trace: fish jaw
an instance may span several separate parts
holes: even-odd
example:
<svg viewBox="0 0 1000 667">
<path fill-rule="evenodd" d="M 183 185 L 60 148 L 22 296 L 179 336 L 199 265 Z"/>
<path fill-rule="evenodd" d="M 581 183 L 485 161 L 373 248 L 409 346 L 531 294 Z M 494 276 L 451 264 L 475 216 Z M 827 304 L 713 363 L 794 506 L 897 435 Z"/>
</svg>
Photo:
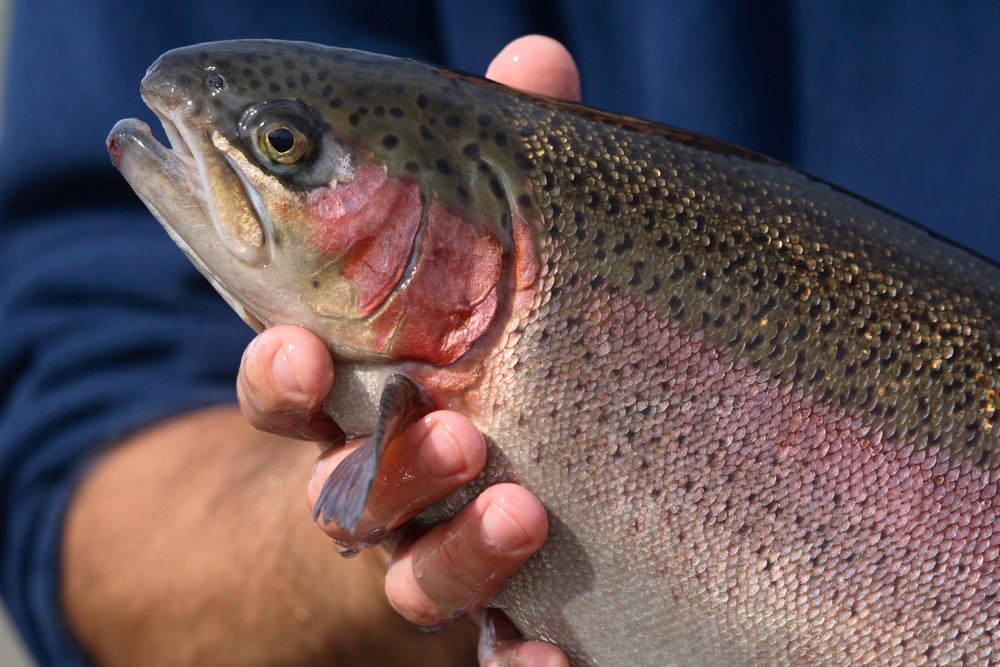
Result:
<svg viewBox="0 0 1000 667">
<path fill-rule="evenodd" d="M 249 309 L 229 288 L 230 280 L 220 278 L 221 274 L 240 274 L 251 281 L 257 279 L 253 272 L 242 266 L 225 245 L 201 242 L 208 235 L 214 235 L 215 226 L 210 208 L 202 196 L 197 166 L 189 152 L 170 149 L 158 142 L 147 125 L 136 119 L 122 119 L 112 128 L 106 143 L 112 162 L 172 239 L 233 309 L 256 331 L 263 331 L 264 325 L 261 315 Z"/>
</svg>

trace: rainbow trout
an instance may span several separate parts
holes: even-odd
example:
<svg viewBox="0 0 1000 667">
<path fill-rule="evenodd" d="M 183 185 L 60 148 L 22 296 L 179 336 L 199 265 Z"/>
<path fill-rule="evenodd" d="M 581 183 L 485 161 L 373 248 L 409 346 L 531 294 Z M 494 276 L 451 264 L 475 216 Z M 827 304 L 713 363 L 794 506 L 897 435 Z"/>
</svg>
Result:
<svg viewBox="0 0 1000 667">
<path fill-rule="evenodd" d="M 337 381 L 328 409 L 349 432 L 376 435 L 333 475 L 316 509 L 322 519 L 355 526 L 382 453 L 399 430 L 433 407 L 457 409 L 471 418 L 491 440 L 488 467 L 478 480 L 423 517 L 441 521 L 488 484 L 513 479 L 535 492 L 549 511 L 552 534 L 541 552 L 509 580 L 496 602 L 528 637 L 556 642 L 581 666 L 870 665 L 984 664 L 1000 659 L 997 391 L 999 269 L 862 200 L 769 159 L 702 136 L 565 102 L 536 97 L 478 78 L 411 61 L 302 43 L 239 41 L 182 48 L 160 57 L 142 81 L 142 96 L 162 120 L 173 149 L 161 146 L 139 120 L 120 121 L 108 139 L 111 158 L 168 232 L 233 307 L 255 328 L 296 323 L 323 337 L 336 361 Z"/>
</svg>

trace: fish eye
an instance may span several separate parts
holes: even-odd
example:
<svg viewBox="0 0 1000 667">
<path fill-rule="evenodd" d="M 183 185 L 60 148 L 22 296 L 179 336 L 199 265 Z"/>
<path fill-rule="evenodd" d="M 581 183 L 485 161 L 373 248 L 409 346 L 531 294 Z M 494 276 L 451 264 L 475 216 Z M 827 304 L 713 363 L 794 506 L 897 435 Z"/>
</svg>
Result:
<svg viewBox="0 0 1000 667">
<path fill-rule="evenodd" d="M 306 157 L 313 148 L 313 144 L 303 132 L 296 128 L 287 126 L 276 122 L 273 126 L 266 126 L 257 133 L 259 143 L 262 154 L 271 162 L 282 165 L 289 165 L 294 164 Z"/>
<path fill-rule="evenodd" d="M 266 136 L 269 145 L 280 154 L 285 154 L 292 150 L 295 145 L 295 135 L 288 127 L 278 127 L 268 132 Z"/>
<path fill-rule="evenodd" d="M 294 100 L 278 100 L 260 103 L 247 109 L 239 121 L 238 131 L 245 144 L 260 165 L 278 174 L 290 174 L 290 170 L 312 163 L 319 151 L 321 124 L 316 112 L 309 106 Z"/>
</svg>

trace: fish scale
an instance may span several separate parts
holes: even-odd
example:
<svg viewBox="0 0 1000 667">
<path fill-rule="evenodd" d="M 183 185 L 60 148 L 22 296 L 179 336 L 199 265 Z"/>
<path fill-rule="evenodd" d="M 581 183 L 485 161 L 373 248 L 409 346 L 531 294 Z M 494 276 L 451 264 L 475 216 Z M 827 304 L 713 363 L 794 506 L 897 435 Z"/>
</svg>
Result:
<svg viewBox="0 0 1000 667">
<path fill-rule="evenodd" d="M 998 589 L 996 385 L 998 369 L 998 268 L 859 198 L 762 156 L 681 130 L 510 90 L 491 82 L 415 62 L 308 44 L 248 41 L 190 47 L 164 55 L 143 81 L 144 98 L 163 119 L 182 158 L 162 147 L 135 121 L 123 121 L 108 139 L 112 157 L 141 197 L 231 304 L 256 326 L 294 321 L 325 339 L 338 364 L 330 411 L 359 432 L 374 433 L 380 383 L 389 371 L 424 386 L 436 405 L 465 411 L 489 438 L 488 468 L 475 481 L 420 517 L 423 524 L 445 520 L 491 483 L 514 480 L 535 492 L 548 510 L 551 535 L 541 551 L 509 580 L 496 600 L 526 636 L 556 642 L 577 665 L 981 665 L 1000 659 Z M 417 186 L 422 220 L 402 279 L 389 290 L 351 283 L 344 265 L 363 250 L 319 250 L 305 230 L 317 228 L 310 197 L 322 194 L 325 230 L 351 207 L 369 211 L 359 192 L 407 192 Z M 423 285 L 437 285 L 442 299 L 475 299 L 420 322 L 420 327 L 456 326 L 441 339 L 459 343 L 457 358 L 430 360 L 427 344 L 394 347 L 421 332 L 406 329 L 407 318 L 428 300 L 400 301 Z M 262 158 L 260 145 L 278 111 L 298 120 L 308 149 L 292 166 Z M 361 452 L 354 472 L 332 477 L 317 511 L 341 521 L 348 479 L 367 484 L 391 435 Z M 382 305 L 352 319 L 351 288 Z M 224 248 L 247 229 L 250 248 L 238 262 Z M 212 207 L 247 197 L 240 215 Z"/>
</svg>

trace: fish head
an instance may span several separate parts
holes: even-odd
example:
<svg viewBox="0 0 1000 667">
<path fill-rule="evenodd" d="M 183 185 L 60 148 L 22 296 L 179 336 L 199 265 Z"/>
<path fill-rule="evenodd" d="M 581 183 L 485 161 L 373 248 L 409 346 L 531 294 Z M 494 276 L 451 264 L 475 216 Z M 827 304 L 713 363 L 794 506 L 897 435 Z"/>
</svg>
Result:
<svg viewBox="0 0 1000 667">
<path fill-rule="evenodd" d="M 160 118 L 172 148 L 160 145 L 141 121 L 121 120 L 107 140 L 112 160 L 175 241 L 237 312 L 256 330 L 279 323 L 295 323 L 311 329 L 325 340 L 335 357 L 354 360 L 412 359 L 447 365 L 467 352 L 489 329 L 504 298 L 504 259 L 512 246 L 511 219 L 525 182 L 523 158 L 494 140 L 492 157 L 480 148 L 492 117 L 475 114 L 489 88 L 461 85 L 430 65 L 313 44 L 255 40 L 198 45 L 167 52 L 151 66 L 141 84 L 141 97 Z"/>
</svg>

